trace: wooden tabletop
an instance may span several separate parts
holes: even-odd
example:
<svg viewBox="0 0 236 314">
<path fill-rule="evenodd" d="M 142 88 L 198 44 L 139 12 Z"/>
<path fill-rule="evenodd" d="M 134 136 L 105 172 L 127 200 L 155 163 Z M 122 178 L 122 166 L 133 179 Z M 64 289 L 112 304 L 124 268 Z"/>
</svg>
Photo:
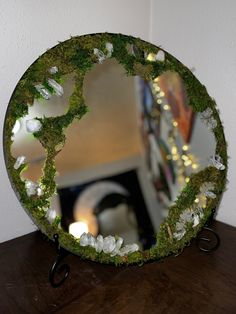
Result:
<svg viewBox="0 0 236 314">
<path fill-rule="evenodd" d="M 216 222 L 214 226 L 221 239 L 221 244 L 217 251 L 207 254 L 200 251 L 194 242 L 178 257 L 169 257 L 161 263 L 152 263 L 141 266 L 117 267 L 103 265 L 96 263 L 81 261 L 78 257 L 71 255 L 66 258 L 66 262 L 71 266 L 70 276 L 60 288 L 52 288 L 48 281 L 48 272 L 55 256 L 55 249 L 52 242 L 48 241 L 40 232 L 35 232 L 19 238 L 0 244 L 0 314 L 17 313 L 67 313 L 94 313 L 136 314 L 143 313 L 182 313 L 186 314 L 203 313 L 221 313 L 232 314 L 236 313 L 236 229 L 222 223 Z"/>
</svg>

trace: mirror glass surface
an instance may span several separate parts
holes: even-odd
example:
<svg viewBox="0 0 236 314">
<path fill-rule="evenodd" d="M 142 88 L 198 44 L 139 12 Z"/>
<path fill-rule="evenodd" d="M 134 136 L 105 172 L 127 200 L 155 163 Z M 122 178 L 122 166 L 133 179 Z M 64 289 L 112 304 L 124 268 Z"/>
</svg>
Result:
<svg viewBox="0 0 236 314">
<path fill-rule="evenodd" d="M 90 111 L 79 121 L 75 121 L 65 130 L 66 141 L 64 146 L 56 157 L 57 178 L 57 193 L 51 200 L 51 206 L 61 218 L 61 227 L 78 238 L 84 232 L 89 232 L 96 236 L 118 235 L 124 238 L 124 244 L 137 243 L 142 251 L 154 246 L 160 225 L 168 213 L 168 209 L 188 181 L 191 174 L 205 168 L 215 151 L 215 139 L 213 134 L 201 120 L 199 115 L 193 112 L 187 101 L 187 96 L 179 76 L 173 72 L 166 72 L 152 82 L 145 81 L 139 77 L 127 76 L 122 65 L 112 58 L 93 67 L 85 76 L 83 88 L 84 100 Z M 46 154 L 39 141 L 26 131 L 24 121 L 43 116 L 50 117 L 63 115 L 68 110 L 68 101 L 74 87 L 74 73 L 64 77 L 63 88 L 65 93 L 60 97 L 52 96 L 50 100 L 35 100 L 33 105 L 29 109 L 29 114 L 16 122 L 11 153 L 15 157 L 25 155 L 28 163 L 28 168 L 21 173 L 22 178 L 37 182 L 41 176 Z"/>
</svg>

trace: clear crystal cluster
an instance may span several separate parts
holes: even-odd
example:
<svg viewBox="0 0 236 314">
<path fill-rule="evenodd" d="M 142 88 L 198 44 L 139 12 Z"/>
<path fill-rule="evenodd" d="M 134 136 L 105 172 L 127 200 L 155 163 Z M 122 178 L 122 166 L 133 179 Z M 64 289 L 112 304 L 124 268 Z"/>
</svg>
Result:
<svg viewBox="0 0 236 314">
<path fill-rule="evenodd" d="M 43 191 L 41 187 L 40 187 L 38 183 L 35 183 L 29 180 L 26 180 L 25 183 L 26 192 L 29 197 L 35 195 L 39 196 L 43 195 Z"/>
<path fill-rule="evenodd" d="M 16 169 L 16 170 L 20 168 L 21 165 L 25 163 L 26 159 L 26 157 L 24 156 L 18 156 L 14 165 L 14 169 Z"/>
<path fill-rule="evenodd" d="M 208 128 L 208 129 L 212 131 L 213 130 L 217 127 L 217 122 L 213 116 L 213 112 L 211 108 L 208 108 L 200 114 L 201 118 L 206 124 Z"/>
<path fill-rule="evenodd" d="M 107 42 L 106 45 L 106 49 L 107 53 L 106 54 L 102 51 L 96 48 L 94 48 L 94 54 L 97 56 L 98 60 L 98 61 L 101 65 L 106 59 L 111 57 L 113 52 L 113 47 L 112 43 Z"/>
<path fill-rule="evenodd" d="M 222 161 L 222 159 L 219 155 L 215 155 L 211 157 L 210 160 L 213 166 L 219 170 L 225 170 L 225 166 Z"/>
<path fill-rule="evenodd" d="M 48 85 L 52 88 L 57 96 L 62 96 L 64 92 L 63 87 L 53 79 L 49 78 L 47 81 Z M 48 89 L 43 85 L 42 84 L 38 84 L 34 86 L 38 92 L 44 99 L 48 100 L 50 99 L 52 95 Z M 50 74 L 55 74 L 58 72 L 58 68 L 55 66 L 52 67 L 48 69 L 50 70 L 48 70 Z"/>
<path fill-rule="evenodd" d="M 200 220 L 203 216 L 203 212 L 204 214 L 203 208 L 206 204 L 206 198 L 212 198 L 212 199 L 216 198 L 216 194 L 211 191 L 215 188 L 214 187 L 213 183 L 209 182 L 206 182 L 200 186 L 200 193 L 195 198 L 199 200 L 198 201 L 197 205 L 183 211 L 180 216 L 179 220 L 176 224 L 175 232 L 173 233 L 173 237 L 178 240 L 182 239 L 186 232 L 186 224 L 188 223 L 192 223 L 194 228 L 195 227 L 200 223 Z"/>
<path fill-rule="evenodd" d="M 49 223 L 52 224 L 54 221 L 56 217 L 56 211 L 53 209 L 49 208 L 49 210 L 48 208 L 45 216 Z"/>
<path fill-rule="evenodd" d="M 41 122 L 37 119 L 30 119 L 32 120 L 27 120 L 26 123 L 26 128 L 27 132 L 32 133 L 40 131 L 40 130 L 42 126 Z"/>
<path fill-rule="evenodd" d="M 53 91 L 54 89 L 56 95 L 58 96 L 62 96 L 64 92 L 63 87 L 53 79 L 48 79 L 48 85 L 53 88 Z"/>
<path fill-rule="evenodd" d="M 80 238 L 80 245 L 83 246 L 88 246 L 92 247 L 97 251 L 95 252 L 101 253 L 102 251 L 107 254 L 110 254 L 110 256 L 116 256 L 114 255 L 124 256 L 139 250 L 139 248 L 137 244 L 129 244 L 122 247 L 123 243 L 123 238 L 119 237 L 117 239 L 114 237 L 110 235 L 104 238 L 103 237 L 102 235 L 98 235 L 96 238 L 90 233 L 83 233 Z"/>
</svg>

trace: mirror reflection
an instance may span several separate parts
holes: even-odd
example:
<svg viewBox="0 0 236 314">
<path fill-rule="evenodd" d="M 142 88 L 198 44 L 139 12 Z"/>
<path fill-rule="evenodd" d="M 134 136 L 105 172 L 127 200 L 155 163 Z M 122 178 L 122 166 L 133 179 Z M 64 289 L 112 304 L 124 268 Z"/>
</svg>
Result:
<svg viewBox="0 0 236 314">
<path fill-rule="evenodd" d="M 153 245 L 161 223 L 168 213 L 169 206 L 173 203 L 188 180 L 190 175 L 206 167 L 210 156 L 215 154 L 215 141 L 214 136 L 189 105 L 184 87 L 177 73 L 167 72 L 151 82 L 145 81 L 139 77 L 127 77 L 124 68 L 114 59 L 108 59 L 102 64 L 97 64 L 85 77 L 83 91 L 85 101 L 90 111 L 79 121 L 74 121 L 69 128 L 65 130 L 66 143 L 56 158 L 57 178 L 57 193 L 51 200 L 51 206 L 61 218 L 61 227 L 78 238 L 83 232 L 89 232 L 96 236 L 120 235 L 124 240 L 124 244 L 137 243 L 140 249 L 148 249 Z M 25 155 L 29 167 L 22 174 L 22 178 L 36 182 L 40 179 L 45 158 L 45 151 L 39 142 L 25 130 L 23 120 L 18 120 L 14 128 L 12 152 L 13 157 Z M 64 77 L 63 89 L 64 93 L 61 97 L 53 96 L 47 101 L 35 101 L 28 114 L 23 119 L 28 120 L 38 117 L 63 115 L 68 107 L 68 101 L 74 86 L 74 74 Z"/>
</svg>

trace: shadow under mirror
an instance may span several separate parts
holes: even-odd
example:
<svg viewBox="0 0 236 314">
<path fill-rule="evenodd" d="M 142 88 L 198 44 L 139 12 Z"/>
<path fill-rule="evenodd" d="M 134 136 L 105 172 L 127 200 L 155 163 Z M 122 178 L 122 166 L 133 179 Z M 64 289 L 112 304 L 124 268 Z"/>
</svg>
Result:
<svg viewBox="0 0 236 314">
<path fill-rule="evenodd" d="M 51 201 L 51 205 L 61 217 L 61 227 L 79 238 L 83 232 L 89 232 L 96 236 L 120 235 L 124 240 L 124 244 L 137 243 L 142 251 L 155 244 L 160 225 L 168 213 L 168 208 L 176 199 L 192 173 L 197 172 L 207 166 L 209 159 L 215 153 L 215 139 L 213 134 L 201 120 L 199 115 L 193 112 L 187 101 L 187 96 L 180 78 L 176 73 L 166 72 L 152 82 L 145 81 L 139 77 L 127 76 L 123 67 L 114 59 L 108 59 L 101 64 L 97 64 L 86 74 L 83 89 L 84 100 L 90 111 L 79 122 L 75 120 L 65 132 L 66 138 L 65 145 L 55 159 L 57 171 L 57 194 Z M 26 155 L 29 162 L 29 168 L 22 173 L 22 177 L 37 181 L 42 173 L 42 165 L 45 158 L 45 153 L 39 142 L 20 129 L 14 136 L 12 150 L 13 156 Z M 66 112 L 69 97 L 73 90 L 74 83 L 72 77 L 66 77 L 63 85 L 64 93 L 63 97 L 53 97 L 46 103 L 40 101 L 32 106 L 32 111 L 24 118 L 61 115 Z"/>
</svg>

